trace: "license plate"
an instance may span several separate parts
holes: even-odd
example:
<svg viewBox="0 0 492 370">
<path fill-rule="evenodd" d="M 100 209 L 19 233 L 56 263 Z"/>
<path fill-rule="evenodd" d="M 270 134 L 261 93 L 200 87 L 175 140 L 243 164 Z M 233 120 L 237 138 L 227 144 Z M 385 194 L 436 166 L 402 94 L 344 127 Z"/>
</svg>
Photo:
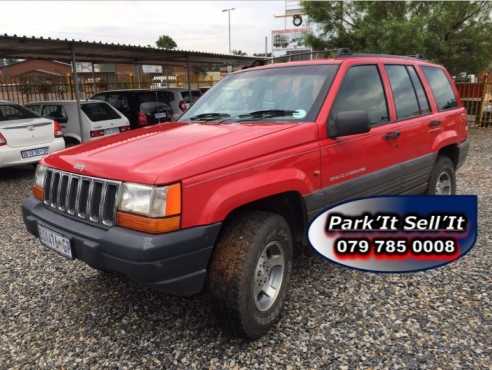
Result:
<svg viewBox="0 0 492 370">
<path fill-rule="evenodd" d="M 39 237 L 42 244 L 51 249 L 57 252 L 67 258 L 73 259 L 70 241 L 68 238 L 41 225 L 38 225 Z"/>
<path fill-rule="evenodd" d="M 23 159 L 35 157 L 44 155 L 48 154 L 48 147 L 42 147 L 44 148 L 39 148 L 21 151 L 21 156 Z"/>
<path fill-rule="evenodd" d="M 164 118 L 167 118 L 167 113 L 163 112 L 164 113 L 155 113 L 154 116 L 156 119 Z"/>
<path fill-rule="evenodd" d="M 119 128 L 108 128 L 110 129 L 105 129 L 104 131 L 104 135 L 110 135 L 115 134 L 120 132 Z"/>
</svg>

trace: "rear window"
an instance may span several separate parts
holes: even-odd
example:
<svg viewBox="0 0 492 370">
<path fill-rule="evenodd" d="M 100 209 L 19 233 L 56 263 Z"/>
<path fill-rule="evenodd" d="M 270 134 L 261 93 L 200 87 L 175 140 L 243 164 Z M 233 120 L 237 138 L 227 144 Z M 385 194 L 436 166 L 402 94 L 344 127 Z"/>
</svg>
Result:
<svg viewBox="0 0 492 370">
<path fill-rule="evenodd" d="M 91 121 L 96 122 L 100 121 L 116 119 L 121 118 L 108 104 L 102 103 L 86 103 L 81 106 L 81 109 Z"/>
<path fill-rule="evenodd" d="M 33 112 L 21 106 L 17 105 L 0 105 L 0 121 L 16 120 L 34 118 L 40 117 Z"/>
<path fill-rule="evenodd" d="M 429 83 L 434 97 L 438 106 L 439 110 L 444 110 L 453 108 L 457 106 L 457 102 L 456 97 L 451 86 L 450 82 L 444 72 L 441 68 L 425 66 L 424 65 L 423 70 L 425 75 Z"/>
<path fill-rule="evenodd" d="M 197 91 L 191 91 L 192 101 L 194 102 L 202 95 L 201 92 Z M 190 96 L 189 91 L 182 91 L 181 94 L 183 97 L 185 101 L 190 102 L 189 97 Z"/>
</svg>

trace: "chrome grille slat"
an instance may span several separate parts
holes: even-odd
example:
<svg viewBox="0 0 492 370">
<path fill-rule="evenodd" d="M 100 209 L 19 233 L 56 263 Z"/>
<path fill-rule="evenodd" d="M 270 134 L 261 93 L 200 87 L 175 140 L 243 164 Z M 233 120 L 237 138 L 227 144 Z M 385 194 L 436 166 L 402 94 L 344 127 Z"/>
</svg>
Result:
<svg viewBox="0 0 492 370">
<path fill-rule="evenodd" d="M 108 227 L 114 225 L 116 216 L 117 199 L 119 195 L 121 182 L 80 175 L 52 169 L 48 169 L 44 185 L 45 205 L 56 210 L 95 224 L 103 225 Z"/>
</svg>

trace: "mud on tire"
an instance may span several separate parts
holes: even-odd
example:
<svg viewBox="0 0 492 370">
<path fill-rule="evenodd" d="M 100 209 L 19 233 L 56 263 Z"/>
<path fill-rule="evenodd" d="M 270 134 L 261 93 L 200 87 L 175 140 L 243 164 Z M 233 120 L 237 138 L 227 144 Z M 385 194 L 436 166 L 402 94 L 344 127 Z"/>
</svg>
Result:
<svg viewBox="0 0 492 370">
<path fill-rule="evenodd" d="M 208 286 L 218 318 L 231 334 L 252 339 L 257 338 L 265 334 L 268 330 L 279 318 L 285 298 L 292 265 L 293 240 L 290 228 L 284 218 L 276 214 L 262 211 L 249 211 L 239 215 L 226 226 L 215 249 L 209 270 Z M 269 304 L 265 304 L 269 296 L 262 292 L 255 294 L 259 286 L 268 278 L 263 278 L 268 275 L 259 270 L 265 258 L 269 261 L 279 261 L 279 255 L 283 256 L 284 265 L 283 270 L 283 277 L 278 285 L 278 290 Z M 279 267 L 270 268 L 270 273 L 275 270 L 278 276 Z M 282 254 L 276 254 L 275 250 L 281 250 Z M 274 262 L 269 262 L 264 265 L 273 265 Z"/>
</svg>

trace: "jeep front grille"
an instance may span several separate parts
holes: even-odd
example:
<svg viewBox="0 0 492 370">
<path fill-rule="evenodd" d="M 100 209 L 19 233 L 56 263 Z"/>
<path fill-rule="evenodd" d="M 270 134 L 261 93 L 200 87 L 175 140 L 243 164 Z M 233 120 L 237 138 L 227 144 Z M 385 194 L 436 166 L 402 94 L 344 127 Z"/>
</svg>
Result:
<svg viewBox="0 0 492 370">
<path fill-rule="evenodd" d="M 103 225 L 108 227 L 114 225 L 118 195 L 121 183 L 120 182 L 84 176 L 48 168 L 46 174 L 44 188 L 44 204 L 53 209 L 84 220 L 91 223 Z"/>
</svg>

